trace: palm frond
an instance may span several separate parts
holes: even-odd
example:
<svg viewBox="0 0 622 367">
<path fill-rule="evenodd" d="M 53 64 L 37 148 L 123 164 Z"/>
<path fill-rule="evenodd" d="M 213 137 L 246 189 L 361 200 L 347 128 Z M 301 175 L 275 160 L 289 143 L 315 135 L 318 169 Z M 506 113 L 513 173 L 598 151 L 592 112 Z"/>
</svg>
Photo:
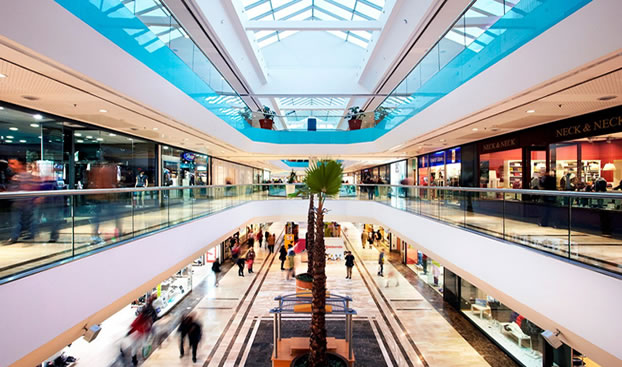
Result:
<svg viewBox="0 0 622 367">
<path fill-rule="evenodd" d="M 337 195 L 342 184 L 343 169 L 341 163 L 339 163 L 334 160 L 323 160 L 321 161 L 313 162 L 306 171 L 306 183 L 311 193 L 318 194 L 322 194 L 326 196 L 333 196 Z"/>
</svg>

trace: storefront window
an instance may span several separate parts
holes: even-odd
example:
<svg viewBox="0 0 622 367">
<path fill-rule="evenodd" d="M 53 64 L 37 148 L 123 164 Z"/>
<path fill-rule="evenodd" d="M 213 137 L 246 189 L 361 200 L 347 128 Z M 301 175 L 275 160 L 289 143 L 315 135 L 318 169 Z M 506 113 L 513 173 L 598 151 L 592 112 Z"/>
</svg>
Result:
<svg viewBox="0 0 622 367">
<path fill-rule="evenodd" d="M 461 165 L 461 151 L 460 147 L 446 150 L 446 185 L 456 187 L 460 185 Z"/>
<path fill-rule="evenodd" d="M 251 167 L 245 166 L 215 158 L 213 158 L 213 164 L 212 181 L 214 185 L 237 184 L 249 184 L 253 183 L 253 168 Z"/>
<path fill-rule="evenodd" d="M 483 154 L 480 155 L 480 187 L 497 188 L 507 188 L 520 189 L 522 185 L 523 170 L 522 165 L 522 148 Z"/>
<path fill-rule="evenodd" d="M 431 186 L 445 186 L 445 152 L 441 151 L 429 155 L 429 163 L 430 167 L 429 170 L 430 174 L 429 181 Z"/>
<path fill-rule="evenodd" d="M 206 185 L 209 183 L 209 157 L 206 155 L 187 151 L 167 146 L 162 146 L 162 186 L 183 186 Z"/>
<path fill-rule="evenodd" d="M 430 186 L 431 184 L 429 177 L 429 157 L 430 156 L 427 155 L 419 157 L 418 162 L 418 185 L 423 186 Z"/>
<path fill-rule="evenodd" d="M 397 162 L 391 163 L 390 168 L 390 185 L 399 185 L 407 176 L 407 161 L 401 161 Z"/>
<path fill-rule="evenodd" d="M 407 244 L 407 266 L 414 270 L 420 278 L 438 292 L 442 294 L 443 290 L 443 277 L 444 267 L 438 262 L 430 258 L 426 255 L 412 246 L 413 245 Z"/>
<path fill-rule="evenodd" d="M 485 333 L 524 365 L 528 367 L 542 367 L 542 353 L 544 345 L 544 341 L 540 334 L 544 330 L 523 316 L 512 310 L 467 281 L 462 278 L 461 293 L 461 311 Z"/>
</svg>

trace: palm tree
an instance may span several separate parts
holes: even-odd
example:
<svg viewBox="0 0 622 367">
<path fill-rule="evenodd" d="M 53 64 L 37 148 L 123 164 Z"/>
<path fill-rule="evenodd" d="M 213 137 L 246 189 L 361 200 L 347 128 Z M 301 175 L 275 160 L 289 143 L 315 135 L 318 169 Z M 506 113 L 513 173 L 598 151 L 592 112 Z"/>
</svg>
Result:
<svg viewBox="0 0 622 367">
<path fill-rule="evenodd" d="M 326 310 L 326 280 L 325 267 L 326 261 L 324 237 L 324 215 L 325 211 L 324 204 L 326 197 L 337 195 L 341 186 L 343 170 L 341 164 L 333 160 L 323 160 L 312 164 L 306 171 L 306 183 L 311 194 L 316 194 L 318 198 L 318 204 L 316 211 L 315 240 L 313 246 L 313 269 L 312 306 L 312 318 L 310 344 L 309 366 L 314 367 L 326 366 L 326 355 L 327 348 L 326 339 L 325 314 Z"/>
</svg>

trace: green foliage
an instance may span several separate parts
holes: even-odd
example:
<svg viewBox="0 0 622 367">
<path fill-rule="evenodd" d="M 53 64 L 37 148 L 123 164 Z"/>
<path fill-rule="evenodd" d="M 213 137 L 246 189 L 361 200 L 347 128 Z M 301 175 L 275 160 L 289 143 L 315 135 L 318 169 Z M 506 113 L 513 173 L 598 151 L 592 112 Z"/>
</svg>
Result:
<svg viewBox="0 0 622 367">
<path fill-rule="evenodd" d="M 361 110 L 358 106 L 354 106 L 350 108 L 349 107 L 348 114 L 345 119 L 347 120 L 356 119 L 360 119 L 361 117 L 365 112 Z"/>
<path fill-rule="evenodd" d="M 337 195 L 342 184 L 343 169 L 341 164 L 334 160 L 321 160 L 323 161 L 313 162 L 306 171 L 306 178 L 305 182 L 312 194 L 319 194 L 321 199 L 326 196 L 333 196 Z"/>
<path fill-rule="evenodd" d="M 246 107 L 241 111 L 240 110 L 239 114 L 243 119 L 249 123 L 251 123 L 252 119 L 252 112 L 250 108 Z"/>
<path fill-rule="evenodd" d="M 290 198 L 299 197 L 307 197 L 310 193 L 308 186 L 306 184 L 306 177 L 305 177 L 302 182 L 305 185 L 296 185 L 296 190 L 294 193 L 288 194 L 289 199 Z"/>
<path fill-rule="evenodd" d="M 390 109 L 385 107 L 379 106 L 374 112 L 374 117 L 376 121 L 377 122 L 378 122 L 382 121 L 385 117 L 389 115 L 390 111 Z"/>
<path fill-rule="evenodd" d="M 313 281 L 313 277 L 311 274 L 307 273 L 301 273 L 296 276 L 296 279 L 302 281 L 307 282 L 311 282 Z"/>
<path fill-rule="evenodd" d="M 276 116 L 275 112 L 271 110 L 268 106 L 263 106 L 263 109 L 258 111 L 264 115 L 264 119 L 274 120 L 275 115 Z"/>
<path fill-rule="evenodd" d="M 291 170 L 288 180 L 288 183 L 291 184 L 295 183 L 296 179 L 296 174 L 294 170 L 292 168 L 292 172 Z"/>
</svg>

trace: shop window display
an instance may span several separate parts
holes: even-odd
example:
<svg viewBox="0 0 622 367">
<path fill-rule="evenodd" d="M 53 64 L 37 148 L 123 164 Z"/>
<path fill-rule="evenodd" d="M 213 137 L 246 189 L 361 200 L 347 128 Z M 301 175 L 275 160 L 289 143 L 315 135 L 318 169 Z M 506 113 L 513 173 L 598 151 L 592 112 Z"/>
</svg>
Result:
<svg viewBox="0 0 622 367">
<path fill-rule="evenodd" d="M 476 325 L 510 354 L 524 365 L 528 367 L 542 367 L 542 353 L 545 342 L 540 333 L 544 330 L 523 316 L 512 310 L 467 281 L 462 278 L 461 293 L 461 311 Z"/>
<path fill-rule="evenodd" d="M 426 255 L 409 244 L 407 246 L 407 266 L 414 270 L 420 278 L 435 290 L 441 294 L 443 293 L 443 279 L 444 267 L 438 262 L 430 258 Z"/>
<path fill-rule="evenodd" d="M 522 148 L 483 154 L 480 155 L 480 187 L 495 188 L 522 189 L 523 170 L 522 163 Z"/>
</svg>

